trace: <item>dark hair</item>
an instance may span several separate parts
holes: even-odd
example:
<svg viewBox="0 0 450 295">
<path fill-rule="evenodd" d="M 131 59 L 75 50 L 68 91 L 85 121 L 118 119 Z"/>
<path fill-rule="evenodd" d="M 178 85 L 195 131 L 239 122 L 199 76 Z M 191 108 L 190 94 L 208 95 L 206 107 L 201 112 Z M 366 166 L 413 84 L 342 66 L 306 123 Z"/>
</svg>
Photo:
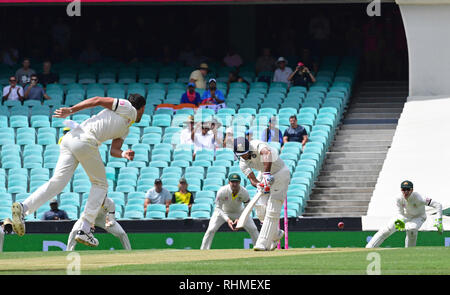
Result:
<svg viewBox="0 0 450 295">
<path fill-rule="evenodd" d="M 290 119 L 294 118 L 294 119 L 298 120 L 297 119 L 296 115 L 292 115 L 288 118 Z"/>
<path fill-rule="evenodd" d="M 136 110 L 138 110 L 144 106 L 145 106 L 146 102 L 145 98 L 142 95 L 134 93 L 129 95 L 128 100 Z"/>
<path fill-rule="evenodd" d="M 38 75 L 37 74 L 33 74 L 29 77 L 31 78 L 34 77 L 38 78 Z"/>
</svg>

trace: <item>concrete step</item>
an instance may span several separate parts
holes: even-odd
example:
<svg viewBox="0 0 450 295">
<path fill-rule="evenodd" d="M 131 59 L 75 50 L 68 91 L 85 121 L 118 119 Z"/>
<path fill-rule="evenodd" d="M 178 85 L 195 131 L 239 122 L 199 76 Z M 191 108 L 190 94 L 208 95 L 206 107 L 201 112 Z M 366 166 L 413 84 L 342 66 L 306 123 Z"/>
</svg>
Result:
<svg viewBox="0 0 450 295">
<path fill-rule="evenodd" d="M 355 188 L 374 188 L 376 184 L 376 181 L 337 181 L 333 182 L 329 181 L 319 181 L 315 183 L 315 188 L 346 188 L 350 187 Z"/>
<path fill-rule="evenodd" d="M 362 159 L 360 158 L 367 159 L 385 159 L 387 153 L 383 152 L 327 152 L 326 157 L 327 161 L 329 159 L 350 159 L 348 158 L 355 159 Z"/>
<path fill-rule="evenodd" d="M 357 188 L 353 187 L 343 188 L 317 188 L 317 187 L 312 189 L 313 194 L 334 194 L 361 193 L 368 193 L 372 194 L 374 189 L 375 188 Z"/>
<path fill-rule="evenodd" d="M 378 177 L 379 173 L 379 171 L 371 170 L 364 170 L 366 171 L 360 170 L 355 170 L 335 171 L 331 170 L 329 171 L 322 171 L 320 172 L 320 176 L 329 177 L 354 177 L 361 176 L 359 177 L 366 176 L 374 176 Z"/>
<path fill-rule="evenodd" d="M 394 135 L 396 130 L 394 129 L 377 129 L 373 130 L 357 129 L 343 129 L 339 128 L 336 133 L 336 135 L 390 135 Z"/>
<path fill-rule="evenodd" d="M 351 102 L 348 107 L 349 111 L 350 109 L 359 108 L 376 108 L 391 109 L 389 108 L 397 109 L 401 109 L 401 111 L 402 111 L 404 107 L 404 103 L 391 103 L 387 102 L 381 103 L 361 102 L 358 102 L 354 101 L 356 102 Z"/>
<path fill-rule="evenodd" d="M 368 206 L 370 200 L 354 200 L 348 199 L 350 200 L 308 200 L 307 202 L 307 206 L 316 207 L 351 207 L 358 206 L 356 207 L 364 206 Z"/>
<path fill-rule="evenodd" d="M 375 175 L 371 175 L 357 176 L 358 175 L 350 176 L 325 176 L 319 175 L 318 180 L 320 182 L 351 182 L 349 181 L 361 182 L 365 181 L 376 182 L 378 178 L 378 175 L 373 174 Z"/>
<path fill-rule="evenodd" d="M 322 170 L 327 171 L 348 170 L 358 170 L 369 171 L 373 170 L 380 171 L 382 167 L 382 164 L 326 164 L 322 169 Z"/>
<path fill-rule="evenodd" d="M 305 213 L 338 213 L 351 212 L 355 214 L 360 214 L 367 213 L 367 206 L 344 206 L 340 207 L 336 206 L 320 206 L 314 207 L 316 206 L 312 207 L 307 207 L 305 211 Z"/>
<path fill-rule="evenodd" d="M 342 135 L 338 134 L 334 137 L 336 141 L 341 140 L 348 141 L 355 140 L 362 141 L 366 140 L 375 141 L 383 141 L 392 140 L 393 134 L 389 133 L 379 134 L 378 133 L 376 137 L 371 135 L 370 131 L 366 133 L 359 133 L 351 134 L 353 133 L 345 134 Z"/>
<path fill-rule="evenodd" d="M 349 113 L 402 113 L 403 109 L 404 108 L 384 108 L 378 107 L 372 108 L 367 106 L 361 107 L 357 107 L 351 106 L 348 110 Z"/>
<path fill-rule="evenodd" d="M 399 119 L 401 114 L 402 113 L 375 113 L 371 112 L 367 113 L 363 113 L 351 112 L 352 113 L 348 113 L 345 117 L 345 119 Z"/>
<path fill-rule="evenodd" d="M 390 147 L 392 143 L 392 138 L 389 140 L 359 140 L 355 139 L 351 140 L 336 140 L 332 143 L 331 147 L 364 147 L 377 146 L 381 146 Z"/>
<path fill-rule="evenodd" d="M 325 165 L 345 164 L 366 164 L 377 165 L 381 165 L 385 162 L 385 158 L 375 158 L 377 159 L 371 158 L 360 158 L 356 159 L 352 158 L 347 158 L 327 159 L 327 157 L 324 163 L 325 163 Z"/>
<path fill-rule="evenodd" d="M 375 96 L 371 95 L 373 96 L 362 96 L 354 97 L 353 102 L 358 103 L 404 103 L 407 101 L 406 97 L 402 97 L 382 96 Z"/>
<path fill-rule="evenodd" d="M 387 153 L 388 149 L 388 147 L 386 146 L 373 146 L 353 147 L 349 147 L 344 146 L 340 147 L 332 147 L 328 150 L 331 152 L 382 152 Z"/>
<path fill-rule="evenodd" d="M 366 201 L 370 201 L 371 197 L 372 197 L 372 193 L 343 193 L 339 194 L 313 194 L 310 196 L 310 200 L 353 200 Z"/>
<path fill-rule="evenodd" d="M 341 124 L 339 128 L 341 130 L 372 130 L 370 131 L 379 130 L 395 130 L 397 126 L 397 124 Z"/>
</svg>

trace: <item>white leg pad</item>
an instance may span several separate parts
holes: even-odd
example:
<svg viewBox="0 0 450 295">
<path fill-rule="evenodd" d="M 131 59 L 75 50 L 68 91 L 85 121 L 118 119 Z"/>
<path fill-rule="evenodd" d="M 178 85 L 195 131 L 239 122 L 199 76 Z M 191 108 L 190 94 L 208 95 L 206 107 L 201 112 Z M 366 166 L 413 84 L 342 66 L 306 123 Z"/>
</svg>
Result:
<svg viewBox="0 0 450 295">
<path fill-rule="evenodd" d="M 378 231 L 372 238 L 366 246 L 366 248 L 376 248 L 380 246 L 384 241 L 386 239 L 392 234 L 396 231 L 394 221 L 395 223 L 395 218 L 388 223 L 388 225 Z"/>
<path fill-rule="evenodd" d="M 270 198 L 268 202 L 265 218 L 255 247 L 260 250 L 270 250 L 273 243 L 277 235 L 279 228 L 279 218 L 283 201 Z"/>
</svg>

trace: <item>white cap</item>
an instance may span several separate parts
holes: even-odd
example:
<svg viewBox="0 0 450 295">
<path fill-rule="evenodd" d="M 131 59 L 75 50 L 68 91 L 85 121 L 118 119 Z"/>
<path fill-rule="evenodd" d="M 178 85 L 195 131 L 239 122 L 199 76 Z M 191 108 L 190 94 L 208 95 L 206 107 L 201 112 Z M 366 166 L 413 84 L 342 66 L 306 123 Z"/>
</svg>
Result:
<svg viewBox="0 0 450 295">
<path fill-rule="evenodd" d="M 229 126 L 226 130 L 226 133 L 230 133 L 233 134 L 233 129 L 230 127 Z"/>
<path fill-rule="evenodd" d="M 285 61 L 283 62 L 286 62 L 287 65 L 287 60 L 283 57 L 279 57 L 277 61 L 277 63 Z"/>
</svg>

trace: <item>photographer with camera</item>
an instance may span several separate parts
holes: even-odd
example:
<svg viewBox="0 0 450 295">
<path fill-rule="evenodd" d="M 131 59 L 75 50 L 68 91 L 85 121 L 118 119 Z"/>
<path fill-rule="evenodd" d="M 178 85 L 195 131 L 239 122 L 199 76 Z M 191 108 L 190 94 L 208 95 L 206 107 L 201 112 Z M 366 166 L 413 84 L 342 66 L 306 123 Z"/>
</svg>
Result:
<svg viewBox="0 0 450 295">
<path fill-rule="evenodd" d="M 296 68 L 288 78 L 288 79 L 291 83 L 291 86 L 301 86 L 306 87 L 309 91 L 309 84 L 311 83 L 315 83 L 316 81 L 315 77 L 313 75 L 307 67 L 301 62 L 299 62 Z"/>
<path fill-rule="evenodd" d="M 36 74 L 32 74 L 34 75 L 31 75 L 30 83 L 27 84 L 24 89 L 25 93 L 24 94 L 24 98 L 27 100 L 37 100 L 41 101 L 44 99 L 49 100 L 50 98 L 45 92 L 43 88 L 39 85 L 38 77 Z"/>
</svg>

